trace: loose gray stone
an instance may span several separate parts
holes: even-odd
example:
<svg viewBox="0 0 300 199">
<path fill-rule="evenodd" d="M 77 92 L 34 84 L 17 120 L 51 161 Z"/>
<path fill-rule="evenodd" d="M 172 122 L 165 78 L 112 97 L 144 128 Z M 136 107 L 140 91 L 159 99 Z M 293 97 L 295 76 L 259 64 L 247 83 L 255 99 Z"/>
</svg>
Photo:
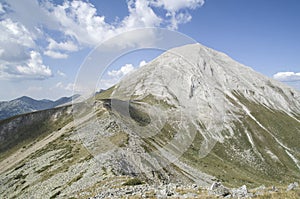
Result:
<svg viewBox="0 0 300 199">
<path fill-rule="evenodd" d="M 287 191 L 290 191 L 294 189 L 299 186 L 297 182 L 293 182 L 295 183 L 291 183 L 289 186 L 288 184 Z"/>
<path fill-rule="evenodd" d="M 242 197 L 247 197 L 248 193 L 248 191 L 246 185 L 244 185 L 241 187 L 236 189 L 232 189 L 232 193 L 233 197 L 239 197 L 237 198 Z"/>
<path fill-rule="evenodd" d="M 210 190 L 214 190 L 221 186 L 222 186 L 221 182 L 215 182 L 211 185 Z"/>
<path fill-rule="evenodd" d="M 224 197 L 230 195 L 230 190 L 222 185 L 221 182 L 214 182 L 211 186 L 209 192 L 210 194 L 218 196 L 222 196 Z"/>
</svg>

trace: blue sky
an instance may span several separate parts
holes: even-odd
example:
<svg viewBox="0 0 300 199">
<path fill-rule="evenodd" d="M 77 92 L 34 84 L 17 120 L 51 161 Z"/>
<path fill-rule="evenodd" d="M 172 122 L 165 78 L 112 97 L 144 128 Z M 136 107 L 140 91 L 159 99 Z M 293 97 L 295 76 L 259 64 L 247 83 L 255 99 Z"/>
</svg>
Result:
<svg viewBox="0 0 300 199">
<path fill-rule="evenodd" d="M 127 1 L 119 0 L 64 1 L 60 0 L 47 1 L 29 0 L 25 1 L 15 0 L 0 0 L 0 101 L 16 98 L 25 95 L 40 99 L 46 98 L 51 99 L 72 95 L 75 78 L 78 71 L 85 58 L 97 44 L 120 33 L 138 28 L 149 27 L 160 27 L 178 31 L 191 37 L 202 44 L 225 53 L 240 62 L 267 76 L 283 81 L 300 90 L 300 0 L 253 0 L 249 1 L 231 0 L 134 0 Z M 115 62 L 107 71 L 105 82 L 107 87 L 125 74 L 149 61 L 160 53 L 156 51 L 147 51 L 147 53 L 134 53 Z"/>
</svg>

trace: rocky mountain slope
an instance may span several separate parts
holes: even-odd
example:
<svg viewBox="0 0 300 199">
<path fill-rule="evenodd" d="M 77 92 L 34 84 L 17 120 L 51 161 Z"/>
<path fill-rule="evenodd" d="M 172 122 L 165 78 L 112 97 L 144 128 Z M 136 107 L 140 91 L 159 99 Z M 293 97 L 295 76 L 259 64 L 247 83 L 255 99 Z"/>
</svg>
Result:
<svg viewBox="0 0 300 199">
<path fill-rule="evenodd" d="M 78 95 L 73 95 L 75 96 L 67 97 L 63 97 L 55 101 L 43 99 L 45 100 L 36 100 L 29 97 L 25 96 L 9 101 L 4 101 L 0 102 L 0 120 L 11 117 L 17 115 L 31 112 L 41 110 L 49 109 L 72 102 L 73 97 L 74 99 L 78 97 Z"/>
<path fill-rule="evenodd" d="M 236 62 L 226 55 L 198 44 L 176 48 L 163 54 L 145 66 L 126 77 L 112 89 L 110 97 L 110 106 L 115 117 L 131 130 L 131 134 L 138 136 L 145 151 L 149 151 L 152 157 L 158 157 L 169 162 L 180 160 L 194 169 L 215 176 L 224 182 L 232 185 L 240 183 L 252 184 L 285 181 L 299 179 L 300 165 L 299 161 L 300 125 L 300 96 L 299 92 L 280 83 L 264 76 Z M 142 172 L 164 168 L 165 164 L 161 161 L 156 165 L 146 159 L 139 162 Z M 89 148 L 90 143 L 86 145 L 92 153 L 97 148 L 93 145 Z M 192 170 L 179 167 L 194 177 Z M 94 155 L 102 158 L 102 154 L 95 151 Z M 133 152 L 132 156 L 136 159 L 141 156 Z"/>
<path fill-rule="evenodd" d="M 245 193 L 245 187 L 252 188 L 262 185 L 283 187 L 300 179 L 300 92 L 293 89 L 260 74 L 238 63 L 222 53 L 213 50 L 199 44 L 194 44 L 173 49 L 161 55 L 151 62 L 125 77 L 115 86 L 84 102 L 64 107 L 22 115 L 1 121 L 0 126 L 1 153 L 0 160 L 0 195 L 6 197 L 63 198 L 67 197 L 84 198 L 95 196 L 97 198 L 114 197 L 110 194 L 124 193 L 122 195 L 147 194 L 151 197 L 167 196 L 170 191 L 174 197 L 194 197 L 201 195 L 205 197 L 210 192 L 204 191 L 215 181 L 221 181 L 226 187 L 240 187 Z M 133 188 L 125 186 L 146 183 Z"/>
</svg>

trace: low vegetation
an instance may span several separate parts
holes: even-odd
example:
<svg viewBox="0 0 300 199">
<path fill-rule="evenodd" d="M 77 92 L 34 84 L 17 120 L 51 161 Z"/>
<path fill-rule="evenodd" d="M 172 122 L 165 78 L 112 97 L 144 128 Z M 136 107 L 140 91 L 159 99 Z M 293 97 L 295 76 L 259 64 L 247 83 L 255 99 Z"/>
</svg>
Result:
<svg viewBox="0 0 300 199">
<path fill-rule="evenodd" d="M 67 114 L 68 106 L 56 108 L 49 110 L 39 111 L 18 116 L 13 117 L 5 120 L 0 121 L 1 135 L 2 139 L 0 139 L 0 161 L 7 157 L 11 154 L 19 149 L 25 149 L 34 143 L 42 139 L 54 131 L 60 129 L 72 120 L 72 114 Z M 56 113 L 59 116 L 55 119 L 51 119 Z M 13 131 L 15 133 L 10 133 Z"/>
<path fill-rule="evenodd" d="M 123 184 L 125 186 L 131 186 L 140 185 L 144 183 L 140 180 L 141 179 L 136 178 L 132 178 L 134 179 L 130 179 Z"/>
<path fill-rule="evenodd" d="M 212 151 L 204 158 L 198 158 L 199 152 L 203 139 L 200 133 L 197 134 L 192 144 L 182 157 L 182 160 L 200 170 L 213 175 L 227 186 L 232 187 L 240 186 L 242 184 L 246 184 L 248 187 L 253 188 L 264 184 L 269 186 L 274 185 L 278 186 L 292 182 L 300 179 L 299 171 L 294 162 L 286 153 L 285 148 L 281 147 L 272 135 L 276 136 L 278 140 L 284 143 L 288 146 L 295 149 L 299 145 L 300 141 L 296 134 L 299 134 L 299 124 L 285 113 L 279 111 L 268 109 L 262 105 L 249 101 L 242 95 L 235 93 L 236 98 L 243 104 L 248 107 L 251 113 L 268 131 L 259 126 L 251 117 L 242 112 L 235 114 L 240 117 L 240 121 L 234 123 L 235 128 L 234 137 L 227 138 L 224 143 L 217 142 Z M 255 144 L 255 149 L 250 143 L 247 131 Z M 270 151 L 279 159 L 277 161 L 267 153 Z M 222 135 L 229 135 L 229 132 L 223 132 Z M 298 158 L 300 154 L 295 153 L 294 155 Z M 233 99 L 230 100 L 234 103 Z"/>
</svg>

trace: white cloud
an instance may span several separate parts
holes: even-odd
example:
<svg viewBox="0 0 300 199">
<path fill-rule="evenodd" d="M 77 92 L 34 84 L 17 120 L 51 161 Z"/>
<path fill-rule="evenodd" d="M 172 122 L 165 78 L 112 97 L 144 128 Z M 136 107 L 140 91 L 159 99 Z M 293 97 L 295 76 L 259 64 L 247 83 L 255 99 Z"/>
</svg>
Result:
<svg viewBox="0 0 300 199">
<path fill-rule="evenodd" d="M 23 46 L 29 47 L 33 47 L 35 44 L 32 37 L 33 36 L 26 28 L 26 27 L 21 24 L 17 22 L 13 22 L 12 20 L 8 18 L 0 21 L 0 29 L 1 33 L 0 40 L 2 42 L 6 40 L 7 41 L 19 44 Z"/>
<path fill-rule="evenodd" d="M 131 73 L 137 69 L 139 67 L 141 67 L 147 64 L 148 63 L 144 60 L 141 60 L 138 66 L 134 66 L 133 64 L 126 64 L 119 69 L 120 70 L 116 70 L 108 71 L 107 73 L 110 78 L 105 79 L 101 79 L 100 82 L 100 86 L 102 89 L 106 89 L 114 85 L 120 81 L 123 77 Z"/>
<path fill-rule="evenodd" d="M 105 21 L 105 16 L 101 15 L 101 10 L 97 10 L 92 3 L 81 1 L 65 1 L 61 4 L 56 4 L 52 2 L 46 1 L 29 0 L 25 2 L 15 0 L 6 1 L 12 11 L 6 15 L 24 24 L 33 33 L 40 36 L 45 37 L 43 30 L 48 29 L 58 31 L 68 38 L 75 39 L 80 45 L 94 46 L 100 42 L 122 32 L 143 27 L 169 27 L 173 29 L 177 29 L 179 24 L 186 23 L 191 20 L 191 16 L 188 12 L 189 9 L 196 9 L 204 4 L 204 0 L 127 0 L 129 14 L 121 20 L 110 24 Z M 58 50 L 75 51 L 79 49 L 72 41 L 58 42 L 49 38 L 49 43 L 48 50 Z M 159 8 L 165 11 L 156 12 L 155 8 Z"/>
<path fill-rule="evenodd" d="M 274 80 L 275 79 L 281 81 L 291 81 L 289 82 L 296 81 L 300 81 L 300 72 L 279 72 L 273 75 Z"/>
<path fill-rule="evenodd" d="M 75 90 L 75 88 L 74 83 L 68 83 L 65 88 L 66 90 L 71 91 Z"/>
<path fill-rule="evenodd" d="M 32 36 L 28 30 L 21 24 L 16 22 L 14 22 L 10 19 L 5 19 L 0 21 L 0 52 L 1 50 L 0 56 L 0 60 L 5 61 L 23 61 L 29 58 L 30 58 L 29 53 L 27 50 L 29 48 L 33 48 L 35 45 L 35 43 Z"/>
<path fill-rule="evenodd" d="M 139 67 L 141 67 L 147 64 L 148 63 L 144 60 L 143 60 L 139 63 Z"/>
<path fill-rule="evenodd" d="M 105 22 L 105 16 L 98 16 L 96 8 L 90 3 L 79 1 L 66 1 L 61 5 L 49 5 L 49 12 L 53 17 L 59 24 L 59 29 L 66 35 L 75 38 L 79 43 L 87 45 L 95 45 L 100 42 L 104 40 L 106 35 L 109 34 L 113 31 L 113 27 Z"/>
<path fill-rule="evenodd" d="M 13 10 L 17 10 L 18 14 L 10 13 L 10 15 L 27 25 L 34 32 L 38 32 L 36 27 L 45 27 L 51 30 L 59 31 L 61 33 L 67 38 L 73 38 L 79 45 L 92 47 L 103 41 L 120 33 L 138 28 L 147 27 L 168 27 L 172 29 L 177 29 L 179 24 L 187 23 L 191 20 L 191 16 L 188 12 L 188 9 L 195 9 L 203 5 L 204 0 L 130 0 L 127 2 L 129 14 L 121 20 L 110 24 L 105 21 L 105 16 L 101 15 L 101 10 L 97 10 L 94 5 L 88 2 L 80 1 L 65 1 L 61 4 L 55 4 L 51 2 L 47 2 L 43 1 L 38 3 L 36 0 L 29 0 L 30 9 L 33 13 L 33 16 L 28 16 L 28 12 L 24 12 L 24 7 L 27 7 L 25 3 L 21 3 L 15 0 L 8 2 Z M 65 42 L 58 42 L 51 39 L 47 50 L 58 50 L 75 51 L 79 49 L 75 44 L 69 41 Z M 164 12 L 156 12 L 155 7 L 164 10 Z"/>
<path fill-rule="evenodd" d="M 52 73 L 48 66 L 43 65 L 42 59 L 40 54 L 39 53 L 35 51 L 31 51 L 30 54 L 31 59 L 28 61 L 26 65 L 19 65 L 16 67 L 19 74 L 29 77 L 35 78 L 39 78 L 43 79 L 52 76 Z"/>
<path fill-rule="evenodd" d="M 6 63 L 1 63 L 0 66 L 0 78 L 3 79 L 46 79 L 52 76 L 52 72 L 50 68 L 44 65 L 41 56 L 38 52 L 34 51 L 30 51 L 30 59 L 26 60 L 25 62 L 21 62 L 16 64 Z"/>
<path fill-rule="evenodd" d="M 71 52 L 78 51 L 78 46 L 71 41 L 59 42 L 57 42 L 51 38 L 48 38 L 49 46 L 48 44 L 48 49 L 53 50 L 60 50 L 67 51 Z"/>
<path fill-rule="evenodd" d="M 123 66 L 118 70 L 116 70 L 108 71 L 108 75 L 112 77 L 121 78 L 126 75 L 130 73 L 135 70 L 135 67 L 131 64 L 126 64 Z"/>
<path fill-rule="evenodd" d="M 59 28 L 59 24 L 57 20 L 53 18 L 47 9 L 48 7 L 53 5 L 50 1 L 28 0 L 24 1 L 16 0 L 6 0 L 5 4 L 8 10 L 12 11 L 13 12 L 8 12 L 7 11 L 6 16 L 10 18 L 14 21 L 17 21 L 21 23 L 33 34 L 43 37 L 45 36 L 43 27 L 44 28 L 45 27 L 48 29 L 56 30 Z"/>
<path fill-rule="evenodd" d="M 59 42 L 57 42 L 51 38 L 48 38 L 48 42 L 49 42 L 47 49 L 44 53 L 44 55 L 48 56 L 55 59 L 64 59 L 68 58 L 68 54 L 66 53 L 71 52 L 78 51 L 78 46 L 71 41 Z"/>
<path fill-rule="evenodd" d="M 68 54 L 61 53 L 57 51 L 47 50 L 44 52 L 44 55 L 46 55 L 52 58 L 57 59 L 64 59 L 68 58 Z"/>
<path fill-rule="evenodd" d="M 32 50 L 36 47 L 34 34 L 31 34 L 25 26 L 8 18 L 0 21 L 0 78 L 5 79 L 23 79 L 21 78 L 30 79 L 44 79 L 52 76 L 52 73 L 49 67 L 46 67 L 43 63 L 42 58 L 39 52 Z"/>
<path fill-rule="evenodd" d="M 160 7 L 164 8 L 167 12 L 166 17 L 169 17 L 169 23 L 171 23 L 166 26 L 174 30 L 178 29 L 178 25 L 180 24 L 184 24 L 190 21 L 191 21 L 192 17 L 186 10 L 191 9 L 193 10 L 197 8 L 202 6 L 205 2 L 204 0 L 151 0 L 151 4 L 156 7 Z M 180 10 L 185 10 L 184 13 Z"/>
<path fill-rule="evenodd" d="M 59 70 L 58 69 L 57 74 L 62 77 L 66 77 L 66 74 Z"/>
<path fill-rule="evenodd" d="M 90 46 L 94 46 L 103 41 L 120 33 L 138 28 L 147 27 L 158 27 L 161 23 L 162 19 L 158 17 L 150 6 L 149 1 L 143 0 L 134 0 L 136 1 L 129 0 L 128 3 L 128 7 L 129 15 L 122 20 L 118 23 L 110 24 L 105 21 L 105 16 L 98 15 L 96 9 L 93 4 L 87 2 L 77 1 L 71 1 L 73 2 L 66 1 L 61 5 L 49 5 L 49 13 L 56 19 L 59 24 L 59 30 L 69 37 L 74 38 L 82 45 Z"/>
<path fill-rule="evenodd" d="M 6 0 L 4 4 L 0 2 L 0 12 L 2 19 L 0 22 L 0 78 L 21 79 L 21 77 L 35 79 L 44 79 L 52 76 L 51 69 L 43 64 L 41 53 L 52 58 L 59 59 L 68 58 L 69 52 L 74 52 L 87 47 L 93 47 L 99 43 L 120 33 L 138 28 L 147 27 L 168 27 L 172 29 L 177 29 L 179 24 L 183 24 L 188 22 L 193 18 L 187 11 L 203 6 L 204 0 L 127 0 L 128 15 L 121 19 L 112 23 L 107 22 L 105 16 L 101 15 L 101 9 L 97 9 L 93 4 L 87 1 L 63 1 L 61 4 L 54 1 L 46 1 L 30 0 L 26 1 L 12 0 Z M 151 42 L 151 38 L 155 38 L 155 33 L 152 35 L 127 35 L 128 38 L 133 37 L 137 40 L 144 42 Z M 127 38 L 122 42 L 128 42 Z M 4 12 L 9 9 L 11 12 Z"/>
<path fill-rule="evenodd" d="M 168 12 L 166 16 L 170 17 L 170 25 L 168 26 L 169 28 L 174 30 L 178 29 L 178 25 L 181 24 L 187 23 L 187 22 L 191 21 L 192 18 L 190 14 L 188 13 L 181 13 L 177 14 L 174 12 L 170 12 L 169 14 Z"/>
<path fill-rule="evenodd" d="M 128 3 L 129 16 L 124 19 L 123 22 L 123 28 L 128 29 L 140 27 L 156 27 L 160 25 L 163 19 L 156 15 L 152 8 L 150 6 L 150 2 L 146 0 L 135 0 L 137 1 L 129 0 Z"/>
<path fill-rule="evenodd" d="M 177 22 L 173 23 L 173 25 L 176 24 L 174 25 L 178 26 L 178 24 L 181 24 L 188 23 L 190 20 L 191 22 L 192 16 L 188 13 L 180 13 L 175 16 L 176 20 L 176 21 Z"/>
<path fill-rule="evenodd" d="M 29 53 L 29 49 L 27 47 L 20 45 L 17 43 L 11 42 L 7 40 L 5 41 L 1 41 L 0 39 L 0 62 L 16 62 L 28 60 L 30 57 Z M 0 33 L 1 35 L 1 31 Z"/>
<path fill-rule="evenodd" d="M 170 12 L 176 12 L 182 9 L 187 9 L 185 8 L 191 9 L 195 9 L 203 5 L 206 2 L 203 0 L 153 0 L 152 3 L 153 4 L 158 7 L 163 7 Z"/>
<path fill-rule="evenodd" d="M 74 88 L 74 83 L 69 83 L 65 84 L 61 82 L 59 82 L 54 86 L 57 88 L 62 89 L 68 91 L 73 91 L 75 87 Z"/>
</svg>

